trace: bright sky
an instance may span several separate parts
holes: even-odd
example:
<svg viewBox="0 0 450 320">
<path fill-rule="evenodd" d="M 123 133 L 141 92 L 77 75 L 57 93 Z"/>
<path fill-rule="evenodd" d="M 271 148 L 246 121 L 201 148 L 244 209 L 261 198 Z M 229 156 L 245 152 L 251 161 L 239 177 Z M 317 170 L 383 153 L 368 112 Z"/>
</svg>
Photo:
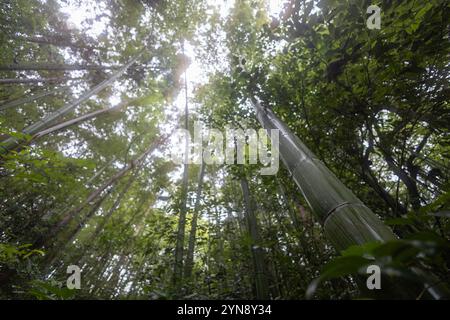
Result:
<svg viewBox="0 0 450 320">
<path fill-rule="evenodd" d="M 72 1 L 62 5 L 62 12 L 68 15 L 68 19 L 67 23 L 69 28 L 76 28 L 83 31 L 83 24 L 88 18 L 93 20 L 92 24 L 90 24 L 90 28 L 85 31 L 89 36 L 96 37 L 100 35 L 105 30 L 109 20 L 106 16 L 111 13 L 107 8 L 102 2 L 98 2 L 82 0 L 81 2 L 76 1 Z M 98 20 L 95 18 L 103 14 L 106 14 Z"/>
<path fill-rule="evenodd" d="M 283 9 L 283 5 L 285 1 L 286 0 L 269 0 L 268 10 L 270 15 L 273 16 L 278 16 L 282 9 Z"/>
</svg>

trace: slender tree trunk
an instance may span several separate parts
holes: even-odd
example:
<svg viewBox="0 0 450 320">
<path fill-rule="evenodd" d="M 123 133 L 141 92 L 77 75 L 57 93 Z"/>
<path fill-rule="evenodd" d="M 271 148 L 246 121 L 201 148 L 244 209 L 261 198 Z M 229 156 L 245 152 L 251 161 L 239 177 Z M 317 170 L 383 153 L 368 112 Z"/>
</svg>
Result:
<svg viewBox="0 0 450 320">
<path fill-rule="evenodd" d="M 293 211 L 288 198 L 286 194 L 286 191 L 284 187 L 281 182 L 277 179 L 277 185 L 279 194 L 285 207 L 285 208 L 289 214 L 289 215 L 294 226 L 297 230 L 301 230 L 303 228 L 302 227 L 297 214 Z"/>
<path fill-rule="evenodd" d="M 91 186 L 93 182 L 114 162 L 114 158 L 113 158 L 105 165 L 96 172 L 86 183 L 86 185 Z"/>
<path fill-rule="evenodd" d="M 108 113 L 114 111 L 116 111 L 128 105 L 128 102 L 125 102 L 111 108 L 106 108 L 98 110 L 92 112 L 67 121 L 62 122 L 47 129 L 41 131 L 32 136 L 31 140 L 27 142 L 30 143 L 49 134 L 65 129 L 69 127 L 80 123 L 97 117 L 100 115 Z"/>
<path fill-rule="evenodd" d="M 134 168 L 138 167 L 146 158 L 149 154 L 153 152 L 159 145 L 169 137 L 164 138 L 158 138 L 145 152 L 135 159 L 100 186 L 100 187 L 93 191 L 81 205 L 65 213 L 62 218 L 57 225 L 53 228 L 45 235 L 35 242 L 35 247 L 40 247 L 48 243 L 49 240 L 58 232 L 63 228 L 72 220 L 74 216 L 78 215 L 85 207 L 96 200 L 104 191 L 112 186 L 120 180 L 123 176 Z"/>
<path fill-rule="evenodd" d="M 52 267 L 60 254 L 68 244 L 72 243 L 87 221 L 95 214 L 106 199 L 109 194 L 113 192 L 113 188 L 111 188 L 101 197 L 95 201 L 89 211 L 80 223 L 77 223 L 74 229 L 69 232 L 69 234 L 63 236 L 63 238 L 59 237 L 58 238 L 53 245 L 53 246 L 48 248 L 47 251 L 44 262 L 41 264 L 48 268 Z"/>
<path fill-rule="evenodd" d="M 0 111 L 1 111 L 19 106 L 44 98 L 44 97 L 57 94 L 61 92 L 67 91 L 70 88 L 66 87 L 62 87 L 64 88 L 60 88 L 48 91 L 41 92 L 33 95 L 28 95 L 27 97 L 18 99 L 11 101 L 3 103 L 5 104 L 0 105 Z"/>
<path fill-rule="evenodd" d="M 94 232 L 89 238 L 88 244 L 89 243 L 91 243 L 96 240 L 96 238 L 104 228 L 105 226 L 109 221 L 112 215 L 119 207 L 121 202 L 135 181 L 135 175 L 131 175 L 125 186 L 111 207 L 108 211 L 103 217 L 101 222 L 97 225 Z"/>
<path fill-rule="evenodd" d="M 283 239 L 288 252 L 293 252 L 293 250 L 289 240 L 288 231 L 282 218 L 277 208 L 273 211 L 271 206 L 267 206 L 266 202 L 263 200 L 261 204 L 256 204 L 258 211 L 262 212 L 265 217 L 266 222 L 264 223 L 267 227 L 270 233 L 269 238 L 272 243 L 269 248 L 269 252 L 265 254 L 266 270 L 269 282 L 269 290 L 273 298 L 281 297 L 281 293 L 278 270 L 275 261 L 277 253 L 283 252 L 280 248 L 280 243 Z M 280 229 L 282 236 L 280 237 L 275 229 L 272 217 L 274 215 L 276 224 Z"/>
<path fill-rule="evenodd" d="M 403 170 L 401 166 L 397 164 L 393 157 L 391 153 L 385 146 L 387 144 L 384 139 L 383 136 L 375 125 L 375 130 L 377 134 L 380 139 L 378 146 L 388 166 L 402 181 L 406 187 L 409 195 L 409 199 L 414 210 L 418 210 L 421 206 L 420 201 L 420 197 L 416 182 L 411 178 L 405 170 Z M 372 139 L 374 139 L 372 132 L 369 129 L 369 133 Z"/>
<path fill-rule="evenodd" d="M 176 241 L 175 252 L 175 256 L 173 278 L 173 282 L 176 293 L 179 294 L 180 290 L 180 286 L 182 281 L 183 275 L 183 268 L 184 246 L 185 230 L 186 220 L 187 206 L 188 184 L 188 174 L 189 140 L 186 136 L 185 147 L 185 156 L 181 195 L 181 200 L 179 218 Z M 185 74 L 185 129 L 188 130 L 189 110 L 188 103 L 187 78 L 186 71 Z M 184 51 L 184 43 L 183 45 L 183 53 Z"/>
<path fill-rule="evenodd" d="M 122 75 L 132 65 L 139 59 L 142 53 L 138 54 L 125 65 L 116 72 L 110 77 L 83 94 L 82 96 L 70 103 L 56 111 L 48 115 L 42 119 L 29 126 L 22 131 L 24 134 L 33 135 L 37 133 L 43 129 L 47 127 L 55 120 L 65 115 L 71 111 L 76 107 L 87 100 L 94 95 L 100 92 L 104 89 L 110 85 Z M 8 151 L 15 148 L 20 142 L 16 138 L 11 137 L 4 141 L 2 146 L 3 150 L 0 149 L 0 154 Z"/>
<path fill-rule="evenodd" d="M 395 216 L 403 214 L 406 214 L 406 208 L 399 203 L 398 199 L 394 199 L 380 184 L 377 179 L 370 166 L 370 156 L 374 149 L 374 138 L 370 131 L 368 137 L 368 146 L 366 150 L 361 159 L 361 174 L 364 181 L 377 193 L 392 210 Z M 370 124 L 367 125 L 370 127 Z"/>
<path fill-rule="evenodd" d="M 252 240 L 251 251 L 254 264 L 256 288 L 256 299 L 270 299 L 269 290 L 266 270 L 265 269 L 264 252 L 261 247 L 261 241 L 257 223 L 255 213 L 255 206 L 252 198 L 251 197 L 247 179 L 244 175 L 241 179 L 241 186 L 245 205 L 245 209 L 247 224 L 250 236 Z"/>
<path fill-rule="evenodd" d="M 132 223 L 140 216 L 145 218 L 145 217 L 149 211 L 150 211 L 151 207 L 148 208 L 143 215 L 139 215 L 139 213 L 146 201 L 142 201 L 138 208 L 134 214 L 129 220 L 122 228 L 122 230 L 126 230 L 130 225 Z M 102 251 L 105 252 L 102 257 L 97 264 L 101 266 L 101 265 L 105 264 L 107 259 L 109 258 L 109 254 L 112 247 L 112 243 L 110 243 L 106 250 Z M 78 265 L 83 265 L 89 260 L 92 253 L 90 254 L 86 254 L 73 261 L 78 261 Z M 86 276 L 90 276 L 92 275 L 94 270 L 92 270 L 88 272 L 90 273 L 86 273 Z M 128 237 L 125 243 L 129 243 L 132 237 Z M 93 246 L 92 244 L 85 250 L 91 250 Z M 103 265 L 102 269 L 104 270 L 106 269 Z"/>
<path fill-rule="evenodd" d="M 98 49 L 92 46 L 85 44 L 81 41 L 77 41 L 75 42 L 70 39 L 70 37 L 57 35 L 35 36 L 11 35 L 8 37 L 11 39 L 40 44 L 44 44 L 65 47 L 69 47 L 79 49 L 89 49 L 93 50 Z"/>
<path fill-rule="evenodd" d="M 304 213 L 300 213 L 305 209 L 299 204 L 295 204 L 299 206 L 298 210 L 299 214 L 297 212 L 292 206 L 290 200 L 282 183 L 277 179 L 278 189 L 287 211 L 292 220 L 295 231 L 295 235 L 299 242 L 299 245 L 304 256 L 304 258 L 309 264 L 314 266 L 318 264 L 314 255 L 311 251 L 311 249 L 305 237 L 306 231 L 308 228 L 308 222 Z M 294 203 L 296 201 L 293 199 Z"/>
<path fill-rule="evenodd" d="M 120 296 L 126 287 L 130 280 L 130 278 L 132 275 L 132 271 L 130 270 L 128 270 L 130 266 L 132 263 L 133 256 L 131 255 L 130 259 L 129 257 L 126 263 L 122 269 L 122 271 L 125 270 L 125 274 L 121 276 L 118 283 L 116 287 L 116 293 L 114 297 L 116 298 L 120 297 Z"/>
<path fill-rule="evenodd" d="M 118 66 L 106 66 L 98 65 L 76 64 L 66 64 L 44 63 L 20 63 L 17 64 L 0 65 L 0 71 L 67 71 L 90 70 L 105 70 L 118 69 Z"/>
<path fill-rule="evenodd" d="M 58 83 L 84 79 L 80 77 L 75 78 L 69 77 L 50 77 L 48 78 L 32 78 L 20 79 L 14 78 L 0 79 L 0 85 L 19 84 L 28 84 L 47 83 Z"/>
<path fill-rule="evenodd" d="M 78 265 L 83 265 L 89 257 L 93 248 L 95 244 L 95 240 L 93 236 L 91 236 L 89 241 L 86 243 L 88 243 L 83 249 L 83 254 L 79 256 L 75 259 L 72 260 L 77 261 L 78 261 Z M 121 229 L 121 230 L 125 230 L 129 228 L 131 224 L 135 222 L 137 218 L 141 217 L 145 217 L 148 213 L 150 211 L 151 207 L 148 208 L 143 214 L 139 214 L 141 209 L 147 202 L 143 199 L 138 206 L 138 207 L 133 215 L 128 221 L 126 224 L 125 223 Z M 98 234 L 102 234 L 100 233 L 105 229 L 99 229 L 99 230 Z M 94 231 L 97 231 L 97 227 L 96 230 Z"/>
<path fill-rule="evenodd" d="M 91 234 L 86 242 L 88 246 L 84 248 L 84 251 L 89 250 L 91 245 L 95 242 L 97 236 L 101 232 L 113 213 L 119 206 L 123 198 L 126 194 L 132 185 L 135 181 L 136 176 L 137 172 L 130 176 L 124 187 L 121 191 L 111 207 L 108 211 L 104 216 L 102 220 L 96 227 L 93 233 Z M 113 189 L 114 188 L 108 189 L 108 193 L 103 196 L 97 201 L 95 205 L 84 218 L 82 222 L 78 223 L 76 229 L 72 231 L 68 238 L 70 239 L 62 244 L 64 246 L 73 242 L 79 233 L 86 224 L 94 215 L 97 211 L 108 195 L 112 193 Z M 53 261 L 48 265 L 53 265 L 54 261 L 57 256 L 51 260 Z M 64 251 L 64 247 L 63 247 L 57 251 Z"/>
<path fill-rule="evenodd" d="M 114 266 L 113 270 L 110 272 L 111 276 L 109 280 L 104 282 L 103 281 L 103 285 L 98 287 L 96 294 L 101 294 L 107 289 L 108 289 L 107 285 L 111 285 L 110 288 L 113 289 L 117 283 L 118 283 L 121 269 L 127 259 L 127 254 L 123 253 L 122 252 L 119 259 Z"/>
<path fill-rule="evenodd" d="M 185 278 L 190 279 L 192 274 L 193 264 L 193 259 L 196 241 L 197 222 L 200 209 L 200 200 L 202 191 L 203 183 L 203 179 L 205 171 L 205 165 L 202 160 L 198 181 L 198 185 L 196 195 L 196 200 L 192 219 L 191 224 L 191 228 L 189 237 L 189 241 L 186 259 L 185 266 Z"/>
<path fill-rule="evenodd" d="M 131 262 L 130 257 L 131 253 L 127 253 L 129 254 L 125 254 L 126 258 L 124 261 L 120 261 L 119 264 L 118 268 L 120 269 L 115 272 L 113 272 L 113 278 L 115 278 L 110 280 L 110 281 L 113 285 L 112 287 L 115 292 L 114 291 L 113 297 L 118 295 L 119 293 L 120 295 L 120 284 L 122 280 L 120 276 L 123 270 L 126 270 Z M 137 238 L 141 237 L 142 234 L 144 230 L 144 228 L 142 224 L 138 229 L 136 235 L 131 237 L 130 241 L 127 241 L 131 248 Z"/>
<path fill-rule="evenodd" d="M 241 278 L 245 275 L 245 271 L 243 265 L 242 259 L 239 259 L 240 247 L 236 239 L 242 235 L 242 230 L 240 226 L 240 223 L 237 218 L 232 215 L 232 211 L 231 207 L 228 207 L 228 217 L 225 226 L 224 233 L 225 241 L 229 242 L 231 258 L 234 262 L 232 266 L 232 274 L 234 275 L 232 283 L 232 293 L 238 297 L 244 297 L 243 292 L 240 290 L 245 290 L 245 284 L 242 283 Z M 236 208 L 237 212 L 239 210 Z"/>
<path fill-rule="evenodd" d="M 216 230 L 215 234 L 217 239 L 217 258 L 215 259 L 217 266 L 217 271 L 216 276 L 220 285 L 217 286 L 218 296 L 222 295 L 228 291 L 227 279 L 226 278 L 227 274 L 225 266 L 224 255 L 224 242 L 222 228 L 222 224 L 217 204 L 218 204 L 217 197 L 216 198 L 217 191 L 215 187 L 214 180 L 213 183 L 213 189 L 214 199 L 215 223 Z"/>
<path fill-rule="evenodd" d="M 370 167 L 364 164 L 363 165 L 362 178 L 384 201 L 392 210 L 395 216 L 399 216 L 406 213 L 406 209 L 380 185 L 378 181 L 374 175 Z"/>
</svg>

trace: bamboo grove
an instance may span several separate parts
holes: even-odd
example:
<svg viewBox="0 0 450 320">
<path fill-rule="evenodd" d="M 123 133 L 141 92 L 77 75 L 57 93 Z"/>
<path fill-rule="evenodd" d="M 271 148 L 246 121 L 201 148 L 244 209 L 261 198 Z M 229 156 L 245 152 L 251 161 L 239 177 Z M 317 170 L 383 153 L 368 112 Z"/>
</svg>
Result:
<svg viewBox="0 0 450 320">
<path fill-rule="evenodd" d="M 216 1 L 204 0 L 8 0 L 0 2 L 0 299 L 449 299 L 450 173 L 449 5 L 443 0 L 420 1 L 252 0 Z M 169 157 L 174 151 L 186 155 L 190 146 L 173 138 L 178 127 L 193 132 L 196 122 L 220 131 L 227 127 L 278 130 L 280 166 L 275 175 L 260 175 L 261 164 L 177 163 Z M 377 265 L 381 271 L 382 290 L 369 290 L 366 286 L 368 265 Z M 75 291 L 66 287 L 67 267 L 75 265 L 81 269 L 81 287 Z M 369 29 L 367 8 L 374 3 L 381 8 L 381 29 Z M 242 158 L 250 159 L 250 150 L 246 147 Z"/>
</svg>

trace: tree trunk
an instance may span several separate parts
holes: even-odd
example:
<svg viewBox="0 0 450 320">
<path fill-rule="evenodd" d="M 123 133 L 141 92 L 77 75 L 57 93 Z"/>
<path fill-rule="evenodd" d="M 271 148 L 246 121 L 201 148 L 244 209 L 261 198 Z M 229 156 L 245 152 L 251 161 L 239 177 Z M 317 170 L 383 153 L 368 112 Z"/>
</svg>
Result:
<svg viewBox="0 0 450 320">
<path fill-rule="evenodd" d="M 0 79 L 0 85 L 17 84 L 26 84 L 47 83 L 58 83 L 83 79 L 80 77 L 76 78 L 66 77 L 52 77 L 48 78 L 32 78 L 20 79 L 14 78 Z"/>
<path fill-rule="evenodd" d="M 62 252 L 64 252 L 64 248 L 75 240 L 75 238 L 81 230 L 87 221 L 95 214 L 106 199 L 109 194 L 113 192 L 113 188 L 111 188 L 101 197 L 94 202 L 91 208 L 81 222 L 77 223 L 76 227 L 66 235 L 61 239 L 60 237 L 56 240 L 51 248 L 49 247 L 46 254 L 45 259 L 42 263 L 46 268 L 50 268 L 56 261 Z"/>
<path fill-rule="evenodd" d="M 52 35 L 42 36 L 26 36 L 10 35 L 9 38 L 11 39 L 41 44 L 53 45 L 57 46 L 68 47 L 79 49 L 89 49 L 93 50 L 98 49 L 92 46 L 82 43 L 82 41 L 73 42 L 69 37 L 65 36 L 56 35 L 50 36 Z"/>
<path fill-rule="evenodd" d="M 252 99 L 258 121 L 267 130 L 276 129 L 280 131 L 279 151 L 281 159 L 292 175 L 294 180 L 302 192 L 304 197 L 323 226 L 327 237 L 337 250 L 344 250 L 352 245 L 358 245 L 373 241 L 389 241 L 397 238 L 392 231 L 341 182 L 290 130 L 270 109 L 262 107 L 260 103 Z M 443 298 L 447 294 L 445 288 L 439 288 L 440 284 L 426 288 L 433 298 Z M 417 297 L 414 292 L 403 290 L 404 294 Z M 401 284 L 397 284 L 401 292 Z"/>
<path fill-rule="evenodd" d="M 251 253 L 252 255 L 255 273 L 256 291 L 256 299 L 270 299 L 269 290 L 266 270 L 265 269 L 264 252 L 261 246 L 261 241 L 257 223 L 254 209 L 255 209 L 254 201 L 251 197 L 248 182 L 245 176 L 241 176 L 241 186 L 244 200 L 247 225 L 252 242 L 251 247 Z"/>
<path fill-rule="evenodd" d="M 63 228 L 72 220 L 74 216 L 78 215 L 86 206 L 94 202 L 95 203 L 96 199 L 108 188 L 112 186 L 116 183 L 127 173 L 134 168 L 138 167 L 144 161 L 147 156 L 151 153 L 169 137 L 165 137 L 163 138 L 158 138 L 145 152 L 135 159 L 109 179 L 98 188 L 92 192 L 82 204 L 75 208 L 65 213 L 62 218 L 56 226 L 49 231 L 46 235 L 41 237 L 42 238 L 35 242 L 35 247 L 40 247 L 46 245 L 51 238 L 58 232 Z"/>
<path fill-rule="evenodd" d="M 104 228 L 110 219 L 112 215 L 118 208 L 119 207 L 122 200 L 135 181 L 136 177 L 137 176 L 133 175 L 131 176 L 130 176 L 125 186 L 120 193 L 111 207 L 108 211 L 103 217 L 101 222 L 97 225 L 94 231 L 87 242 L 88 245 L 96 240 L 96 238 Z"/>
<path fill-rule="evenodd" d="M 32 136 L 31 140 L 26 143 L 30 143 L 49 134 L 65 129 L 69 127 L 80 123 L 97 117 L 98 116 L 109 112 L 116 111 L 128 105 L 128 103 L 124 102 L 112 108 L 106 108 L 94 111 L 85 115 L 60 123 L 49 128 L 39 132 Z"/>
<path fill-rule="evenodd" d="M 383 136 L 375 125 L 375 131 L 380 139 L 380 144 L 379 142 L 378 147 L 382 154 L 388 166 L 402 181 L 406 187 L 408 192 L 411 204 L 414 210 L 418 210 L 421 206 L 420 201 L 420 197 L 416 182 L 415 182 L 401 166 L 397 164 L 393 157 L 391 153 L 385 146 L 387 144 Z M 374 138 L 370 128 L 369 133 L 374 140 Z"/>
<path fill-rule="evenodd" d="M 396 237 L 388 227 L 348 189 L 343 185 L 333 173 L 326 168 L 323 164 L 286 126 L 271 110 L 263 108 L 258 102 L 254 101 L 254 105 L 257 111 L 257 117 L 262 126 L 266 129 L 280 129 L 280 157 L 292 175 L 294 180 L 302 192 L 306 200 L 319 220 L 323 225 L 327 236 L 338 250 L 343 250 L 352 245 L 365 243 L 371 241 L 387 241 L 396 239 Z"/>
<path fill-rule="evenodd" d="M 151 208 L 151 206 L 149 206 L 147 210 L 142 214 L 140 216 L 140 211 L 142 207 L 148 202 L 144 200 L 142 201 L 141 201 L 137 209 L 133 215 L 128 221 L 121 229 L 121 230 L 125 230 L 130 227 L 131 224 L 135 222 L 137 218 L 141 217 L 145 218 Z M 91 251 L 94 246 L 93 238 L 92 235 L 89 242 L 88 240 L 88 245 L 84 247 L 84 254 L 81 254 L 83 255 L 77 257 L 74 261 L 78 261 L 78 265 L 84 265 L 87 259 L 89 259 L 89 253 L 85 253 Z M 101 229 L 98 233 L 100 234 L 103 229 Z"/>
<path fill-rule="evenodd" d="M 190 280 L 192 273 L 193 263 L 193 259 L 196 241 L 197 222 L 200 209 L 200 200 L 202 191 L 203 183 L 203 179 L 205 171 L 205 165 L 202 160 L 198 181 L 198 185 L 196 195 L 196 200 L 192 219 L 191 224 L 191 228 L 189 237 L 189 241 L 186 259 L 185 266 L 185 278 Z"/>
<path fill-rule="evenodd" d="M 37 70 L 42 71 L 67 71 L 90 70 L 108 70 L 121 68 L 117 66 L 87 65 L 88 64 L 66 64 L 44 63 L 14 63 L 16 64 L 0 65 L 0 71 L 33 71 Z"/>
<path fill-rule="evenodd" d="M 105 165 L 98 170 L 96 172 L 86 183 L 87 186 L 91 186 L 96 179 L 114 162 L 114 158 L 113 158 Z"/>
<path fill-rule="evenodd" d="M 62 92 L 66 91 L 70 88 L 66 87 L 62 87 L 64 88 L 53 89 L 55 90 L 41 92 L 37 94 L 33 95 L 30 95 L 24 98 L 17 99 L 12 101 L 6 102 L 4 104 L 0 105 L 0 111 L 1 111 L 23 105 L 43 98 L 47 96 L 56 94 Z"/>
<path fill-rule="evenodd" d="M 110 77 L 83 94 L 82 96 L 67 105 L 39 120 L 35 123 L 22 130 L 23 134 L 33 135 L 37 133 L 43 129 L 47 127 L 55 120 L 65 115 L 76 107 L 82 103 L 86 101 L 92 96 L 98 93 L 107 87 L 120 77 L 126 70 L 138 60 L 142 53 L 137 55 L 121 68 Z M 3 146 L 2 145 L 3 150 L 0 150 L 0 154 L 8 151 L 15 148 L 20 142 L 15 138 L 11 137 L 4 141 Z"/>
<path fill-rule="evenodd" d="M 130 176 L 124 187 L 119 194 L 112 206 L 104 216 L 102 220 L 96 227 L 93 233 L 89 237 L 87 241 L 87 247 L 84 248 L 85 252 L 94 243 L 98 235 L 103 229 L 106 224 L 109 220 L 113 213 L 119 206 L 123 198 L 126 194 L 132 185 L 135 181 L 136 176 L 137 172 Z M 86 224 L 94 215 L 97 211 L 108 195 L 112 193 L 113 189 L 114 188 L 108 189 L 108 193 L 101 197 L 101 199 L 97 201 L 95 205 L 77 226 L 77 228 L 71 232 L 70 236 L 68 241 L 65 241 L 64 245 L 72 243 Z M 57 251 L 64 251 L 64 247 L 63 247 Z M 55 262 L 53 261 L 49 264 L 51 265 Z"/>
<path fill-rule="evenodd" d="M 189 140 L 186 136 L 185 149 L 185 156 L 183 177 L 181 195 L 181 200 L 179 218 L 176 241 L 173 280 L 174 287 L 177 294 L 180 292 L 180 286 L 183 276 L 183 266 L 184 246 L 185 230 L 186 220 L 187 206 L 188 184 L 188 172 Z M 188 130 L 188 124 L 189 114 L 188 101 L 187 80 L 186 71 L 185 73 L 185 129 Z M 183 45 L 183 54 L 184 52 L 184 43 Z"/>
</svg>

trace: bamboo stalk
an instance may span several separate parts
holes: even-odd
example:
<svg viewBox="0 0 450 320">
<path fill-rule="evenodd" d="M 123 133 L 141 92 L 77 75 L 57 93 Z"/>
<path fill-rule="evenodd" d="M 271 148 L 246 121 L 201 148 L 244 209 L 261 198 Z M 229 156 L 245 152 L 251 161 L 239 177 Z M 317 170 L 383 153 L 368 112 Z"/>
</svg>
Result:
<svg viewBox="0 0 450 320">
<path fill-rule="evenodd" d="M 264 129 L 278 129 L 280 133 L 279 147 L 280 151 L 280 157 L 300 189 L 305 199 L 323 226 L 325 235 L 338 251 L 342 251 L 352 245 L 360 245 L 368 242 L 377 241 L 384 242 L 397 239 L 396 235 L 389 228 L 330 171 L 270 109 L 264 107 L 253 98 L 252 103 L 256 111 L 256 117 Z M 439 284 L 426 288 L 433 299 L 442 299 L 448 296 L 447 289 Z M 405 294 L 415 298 L 414 292 L 408 292 L 408 288 L 403 288 Z M 429 274 L 430 279 L 435 277 Z M 399 288 L 402 284 L 396 284 Z"/>
<path fill-rule="evenodd" d="M 173 278 L 173 282 L 177 295 L 180 290 L 180 286 L 183 276 L 183 268 L 184 246 L 185 231 L 187 208 L 188 184 L 188 178 L 189 168 L 188 164 L 189 148 L 189 142 L 186 136 L 185 147 L 185 156 L 183 176 L 181 192 L 181 201 L 176 241 L 175 252 L 175 256 Z M 188 130 L 189 111 L 188 100 L 187 75 L 185 71 L 184 73 L 185 106 L 185 129 Z M 182 49 L 184 55 L 184 42 L 182 42 Z"/>
<path fill-rule="evenodd" d="M 119 171 L 105 182 L 98 188 L 91 192 L 87 198 L 83 201 L 81 205 L 63 214 L 62 218 L 53 229 L 45 235 L 44 235 L 34 243 L 34 246 L 37 247 L 45 246 L 51 238 L 63 228 L 69 224 L 72 219 L 82 211 L 87 205 L 95 203 L 105 190 L 114 185 L 131 170 L 137 167 L 139 167 L 149 154 L 150 154 L 159 146 L 168 139 L 168 136 L 164 136 L 166 137 L 159 138 L 154 141 L 148 149 L 144 151 L 141 155 L 130 162 L 129 164 Z"/>
<path fill-rule="evenodd" d="M 247 222 L 248 231 L 252 240 L 251 248 L 250 248 L 253 260 L 253 264 L 255 273 L 256 295 L 257 299 L 269 299 L 270 295 L 265 264 L 264 252 L 261 247 L 261 240 L 255 214 L 255 204 L 253 199 L 251 196 L 250 191 L 246 177 L 244 174 L 241 178 L 241 185 L 245 206 L 245 215 Z"/>
<path fill-rule="evenodd" d="M 19 64 L 13 63 L 15 64 L 0 65 L 0 71 L 31 71 L 35 70 L 56 71 L 65 71 L 88 70 L 105 70 L 118 69 L 118 66 L 106 66 L 98 65 L 76 64 L 66 64 L 44 63 L 17 63 Z"/>
<path fill-rule="evenodd" d="M 188 248 L 187 253 L 185 265 L 185 278 L 188 279 L 192 276 L 193 263 L 193 259 L 196 240 L 197 224 L 200 207 L 200 200 L 202 192 L 203 183 L 203 179 L 205 171 L 205 165 L 202 160 L 198 181 L 198 185 L 196 193 L 196 198 L 193 215 L 191 223 L 191 228 L 189 238 Z"/>
<path fill-rule="evenodd" d="M 112 108 L 106 108 L 100 109 L 73 119 L 63 122 L 44 130 L 37 133 L 32 137 L 30 143 L 35 140 L 52 133 L 62 130 L 79 123 L 95 118 L 100 115 L 106 113 L 116 110 L 121 109 L 129 103 L 122 103 Z"/>
<path fill-rule="evenodd" d="M 56 46 L 69 47 L 73 48 L 80 49 L 98 50 L 98 48 L 85 44 L 81 41 L 73 41 L 69 38 L 66 37 L 65 39 L 60 35 L 38 36 L 13 35 L 12 35 L 8 35 L 10 39 L 41 44 L 52 45 Z"/>
<path fill-rule="evenodd" d="M 68 87 L 64 87 L 62 88 L 57 89 L 50 91 L 45 91 L 34 95 L 30 95 L 24 98 L 22 98 L 7 102 L 1 105 L 0 106 L 0 111 L 6 110 L 7 109 L 12 108 L 25 104 L 41 99 L 47 96 L 56 94 L 68 90 Z"/>
<path fill-rule="evenodd" d="M 298 186 L 302 192 L 308 204 L 324 227 L 327 236 L 338 250 L 343 250 L 352 245 L 365 243 L 369 241 L 387 241 L 397 239 L 392 231 L 382 223 L 380 219 L 368 208 L 348 189 L 340 181 L 290 130 L 271 110 L 263 108 L 258 102 L 254 101 L 254 105 L 257 111 L 257 118 L 265 129 L 280 129 L 280 156 Z"/>
<path fill-rule="evenodd" d="M 32 78 L 22 79 L 12 78 L 0 79 L 0 85 L 16 84 L 45 83 L 56 83 L 70 81 L 83 79 L 79 77 L 78 78 L 64 77 L 51 77 L 49 78 Z"/>
<path fill-rule="evenodd" d="M 83 94 L 82 96 L 56 111 L 39 120 L 33 124 L 22 130 L 23 134 L 33 135 L 37 133 L 46 127 L 50 125 L 51 122 L 65 115 L 79 105 L 87 100 L 94 95 L 100 92 L 111 84 L 116 80 L 132 65 L 139 59 L 142 54 L 141 52 L 134 57 L 126 64 L 111 76 L 110 77 L 94 87 Z M 13 137 L 10 137 L 3 142 L 2 150 L 0 148 L 0 154 L 5 153 L 13 149 L 20 144 L 19 140 Z"/>
</svg>

